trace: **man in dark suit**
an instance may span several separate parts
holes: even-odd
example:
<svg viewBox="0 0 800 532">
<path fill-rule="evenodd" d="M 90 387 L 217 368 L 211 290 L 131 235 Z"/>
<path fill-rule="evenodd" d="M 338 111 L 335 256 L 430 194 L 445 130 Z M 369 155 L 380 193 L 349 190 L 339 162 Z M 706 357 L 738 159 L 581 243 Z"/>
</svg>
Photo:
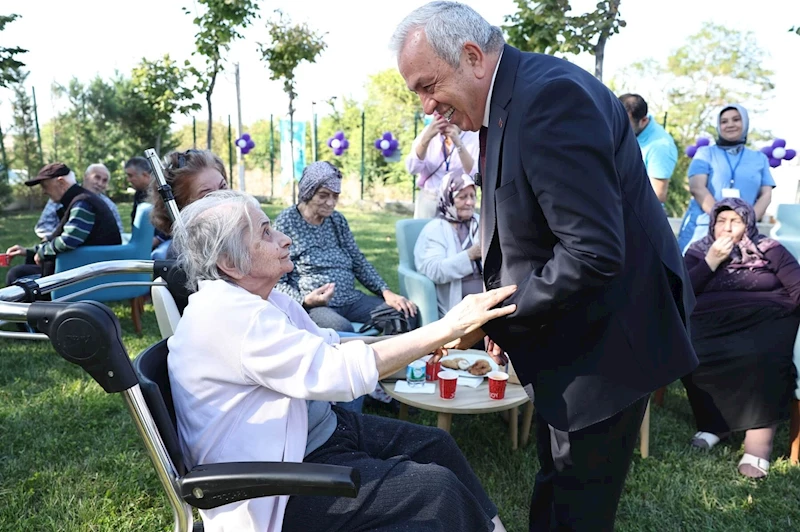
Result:
<svg viewBox="0 0 800 532">
<path fill-rule="evenodd" d="M 648 179 L 626 111 L 615 95 L 587 72 L 563 60 L 544 55 L 524 53 L 503 43 L 502 33 L 467 6 L 453 2 L 433 2 L 412 12 L 398 27 L 391 43 L 398 56 L 398 67 L 409 88 L 420 96 L 425 113 L 439 112 L 464 130 L 480 131 L 484 141 L 481 156 L 482 200 L 481 240 L 486 288 L 517 284 L 520 289 L 504 303 L 518 305 L 514 313 L 485 325 L 491 352 L 498 359 L 508 352 L 522 383 L 532 385 L 537 409 L 537 444 L 541 465 L 531 502 L 530 530 L 611 530 L 638 431 L 650 393 L 692 371 L 698 363 L 686 328 L 695 301 L 678 246 Z M 478 337 L 462 338 L 461 345 L 472 345 Z"/>
</svg>

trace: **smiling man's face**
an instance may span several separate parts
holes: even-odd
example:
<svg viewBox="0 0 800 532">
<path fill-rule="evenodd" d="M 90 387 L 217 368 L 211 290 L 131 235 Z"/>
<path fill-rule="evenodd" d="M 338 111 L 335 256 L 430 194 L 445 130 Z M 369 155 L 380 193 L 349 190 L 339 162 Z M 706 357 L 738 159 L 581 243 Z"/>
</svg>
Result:
<svg viewBox="0 0 800 532">
<path fill-rule="evenodd" d="M 435 110 L 462 130 L 478 131 L 482 125 L 485 106 L 495 64 L 487 77 L 488 66 L 486 55 L 473 43 L 466 43 L 462 51 L 459 67 L 455 68 L 439 57 L 428 42 L 424 30 L 420 28 L 412 31 L 398 55 L 398 68 L 408 87 L 419 96 L 425 113 L 432 114 Z"/>
</svg>

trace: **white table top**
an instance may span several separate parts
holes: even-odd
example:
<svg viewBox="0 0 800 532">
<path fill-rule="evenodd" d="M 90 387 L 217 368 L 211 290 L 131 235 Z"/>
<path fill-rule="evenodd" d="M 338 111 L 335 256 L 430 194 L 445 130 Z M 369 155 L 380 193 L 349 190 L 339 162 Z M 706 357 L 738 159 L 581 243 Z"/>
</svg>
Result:
<svg viewBox="0 0 800 532">
<path fill-rule="evenodd" d="M 514 384 L 507 384 L 504 400 L 489 399 L 488 379 L 484 379 L 483 383 L 476 388 L 461 385 L 457 387 L 455 398 L 451 400 L 440 399 L 438 387 L 440 383 L 436 382 L 436 392 L 432 394 L 412 394 L 395 392 L 395 382 L 381 382 L 381 385 L 388 395 L 405 404 L 425 410 L 443 413 L 460 414 L 477 414 L 494 412 L 506 410 L 523 405 L 530 400 L 522 386 Z"/>
</svg>

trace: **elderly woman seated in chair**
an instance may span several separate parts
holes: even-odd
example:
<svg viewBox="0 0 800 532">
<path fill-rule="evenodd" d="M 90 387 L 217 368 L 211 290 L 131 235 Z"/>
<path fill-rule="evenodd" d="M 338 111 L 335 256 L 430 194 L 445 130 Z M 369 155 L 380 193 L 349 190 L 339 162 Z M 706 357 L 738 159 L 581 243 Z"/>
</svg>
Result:
<svg viewBox="0 0 800 532">
<path fill-rule="evenodd" d="M 437 217 L 426 224 L 416 242 L 414 250 L 414 260 L 417 271 L 431 279 L 436 285 L 438 309 L 440 318 L 467 295 L 483 292 L 481 253 L 478 230 L 479 226 L 479 216 L 475 214 L 476 188 L 473 179 L 468 175 L 461 172 L 450 172 L 445 175 L 441 184 L 438 198 Z"/>
<path fill-rule="evenodd" d="M 745 476 L 759 478 L 767 475 L 776 425 L 787 417 L 795 386 L 793 347 L 800 323 L 800 264 L 780 243 L 758 233 L 754 208 L 739 198 L 727 198 L 716 203 L 712 209 L 709 235 L 688 247 L 685 260 L 697 299 L 697 305 L 691 318 L 692 339 L 701 365 L 683 380 L 699 431 L 691 442 L 695 447 L 710 448 L 733 431 L 745 431 L 744 454 L 738 469 Z"/>
<path fill-rule="evenodd" d="M 359 249 L 345 217 L 335 210 L 341 189 L 342 173 L 329 162 L 320 161 L 310 164 L 304 169 L 299 185 L 299 203 L 282 211 L 275 220 L 275 227 L 293 240 L 289 255 L 296 268 L 281 279 L 276 289 L 304 306 L 312 319 L 317 325 L 344 332 L 353 332 L 352 322 L 370 322 L 370 312 L 385 304 L 404 314 L 409 321 L 409 329 L 416 327 L 416 305 L 404 297 L 394 293 Z M 356 279 L 376 295 L 368 295 L 355 288 Z"/>
<path fill-rule="evenodd" d="M 493 504 L 450 435 L 438 429 L 341 410 L 328 401 L 349 401 L 374 389 L 380 377 L 389 375 L 416 359 L 481 326 L 486 321 L 515 311 L 515 305 L 493 308 L 517 289 L 512 286 L 468 297 L 436 323 L 368 345 L 358 338 L 342 344 L 334 330 L 318 328 L 295 300 L 273 289 L 280 278 L 294 268 L 289 253 L 290 239 L 270 226 L 270 221 L 253 198 L 235 191 L 218 191 L 187 206 L 181 213 L 182 224 L 173 226 L 174 244 L 191 286 L 196 289 L 173 336 L 169 340 L 168 366 L 181 446 L 191 465 L 237 461 L 291 461 L 350 466 L 361 472 L 361 490 L 355 499 L 318 496 L 267 497 L 201 512 L 207 530 L 253 531 L 412 530 L 505 531 Z"/>
</svg>

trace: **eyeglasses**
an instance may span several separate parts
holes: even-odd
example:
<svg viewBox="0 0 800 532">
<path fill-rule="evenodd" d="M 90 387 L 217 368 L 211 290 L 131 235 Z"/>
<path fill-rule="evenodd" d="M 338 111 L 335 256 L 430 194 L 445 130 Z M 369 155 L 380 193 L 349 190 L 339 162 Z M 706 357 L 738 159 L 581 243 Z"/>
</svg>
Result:
<svg viewBox="0 0 800 532">
<path fill-rule="evenodd" d="M 177 164 L 171 164 L 166 168 L 169 170 L 176 170 L 184 168 L 187 164 L 187 157 L 192 155 L 201 153 L 201 151 L 196 149 L 189 149 L 184 152 L 177 155 Z"/>
</svg>

